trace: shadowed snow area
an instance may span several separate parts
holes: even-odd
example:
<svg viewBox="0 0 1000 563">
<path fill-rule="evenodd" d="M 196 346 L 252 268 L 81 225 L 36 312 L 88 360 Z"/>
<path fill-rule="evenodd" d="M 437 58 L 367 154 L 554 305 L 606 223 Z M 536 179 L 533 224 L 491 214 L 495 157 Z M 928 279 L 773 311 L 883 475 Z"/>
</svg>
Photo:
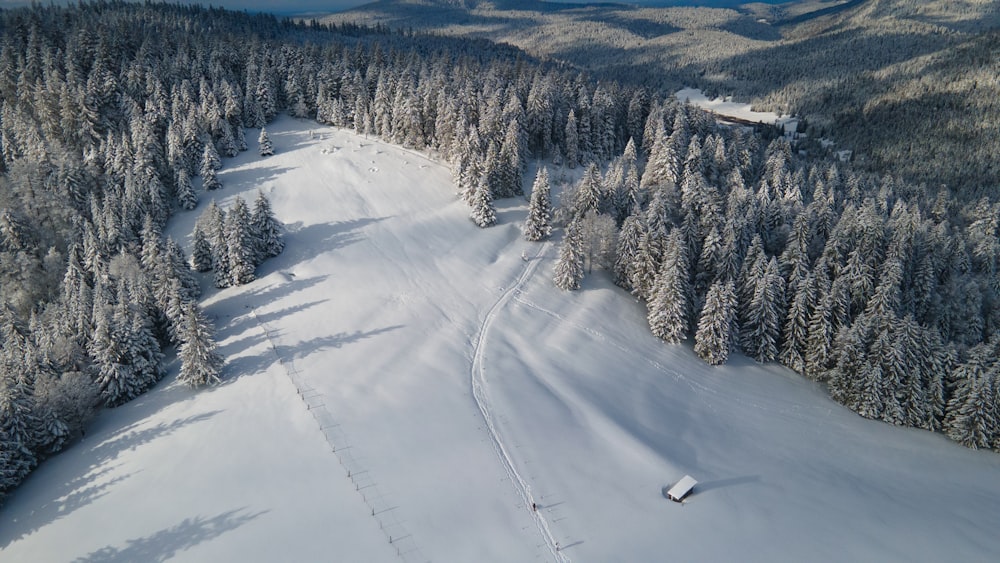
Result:
<svg viewBox="0 0 1000 563">
<path fill-rule="evenodd" d="M 206 293 L 205 302 L 228 362 L 222 386 L 191 392 L 169 378 L 139 400 L 102 414 L 81 442 L 41 466 L 0 509 L 0 560 L 7 561 L 702 561 L 954 561 L 992 560 L 1000 550 L 995 527 L 1000 501 L 1000 456 L 965 449 L 929 433 L 867 421 L 828 400 L 823 389 L 778 366 L 762 366 L 737 355 L 726 367 L 714 368 L 699 362 L 688 346 L 668 346 L 649 335 L 643 306 L 595 272 L 578 292 L 560 292 L 550 283 L 556 245 L 523 242 L 518 227 L 527 207 L 523 199 L 497 202 L 501 225 L 481 231 L 468 218 L 468 207 L 456 200 L 448 169 L 420 154 L 312 123 L 282 117 L 268 128 L 277 154 L 261 159 L 254 149 L 224 162 L 218 199 L 224 209 L 238 193 L 250 202 L 260 188 L 288 228 L 286 253 L 263 264 L 251 285 Z M 661 491 L 688 473 L 699 483 L 683 505 L 666 500 Z M 208 198 L 197 209 L 174 218 L 170 232 L 184 242 Z"/>
</svg>

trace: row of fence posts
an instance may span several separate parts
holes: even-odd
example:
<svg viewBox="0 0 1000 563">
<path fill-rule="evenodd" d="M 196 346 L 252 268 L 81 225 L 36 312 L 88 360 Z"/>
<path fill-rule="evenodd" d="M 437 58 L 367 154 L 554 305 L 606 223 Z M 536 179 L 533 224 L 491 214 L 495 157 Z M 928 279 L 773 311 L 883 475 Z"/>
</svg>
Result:
<svg viewBox="0 0 1000 563">
<path fill-rule="evenodd" d="M 309 385 L 295 366 L 292 358 L 282 356 L 270 329 L 258 318 L 256 310 L 251 309 L 256 321 L 264 333 L 273 352 L 322 432 L 332 452 L 337 458 L 346 475 L 369 510 L 369 516 L 375 519 L 387 540 L 398 556 L 408 563 L 423 563 L 427 560 L 417 546 L 398 514 L 398 508 L 376 483 L 370 471 L 363 465 L 342 426 L 336 422 L 326 405 L 322 394 Z"/>
</svg>

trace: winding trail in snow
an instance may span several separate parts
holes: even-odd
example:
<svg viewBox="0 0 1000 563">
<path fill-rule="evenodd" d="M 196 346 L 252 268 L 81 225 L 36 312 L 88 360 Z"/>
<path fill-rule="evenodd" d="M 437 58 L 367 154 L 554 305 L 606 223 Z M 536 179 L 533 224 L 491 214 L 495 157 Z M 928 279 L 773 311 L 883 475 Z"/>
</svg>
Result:
<svg viewBox="0 0 1000 563">
<path fill-rule="evenodd" d="M 471 369 L 471 385 L 473 398 L 482 417 L 491 440 L 502 466 L 520 499 L 528 509 L 536 502 L 530 491 L 530 486 L 516 468 L 509 448 L 503 439 L 495 423 L 488 398 L 487 389 L 488 383 L 485 371 L 485 352 L 489 331 L 497 315 L 534 273 L 549 242 L 544 242 L 538 246 L 538 250 L 526 261 L 526 265 L 514 284 L 504 290 L 500 297 L 487 312 L 481 324 L 478 334 L 475 338 Z M 531 510 L 532 516 L 546 546 L 555 560 L 561 563 L 569 563 L 569 558 L 561 551 L 548 523 L 541 511 Z"/>
</svg>

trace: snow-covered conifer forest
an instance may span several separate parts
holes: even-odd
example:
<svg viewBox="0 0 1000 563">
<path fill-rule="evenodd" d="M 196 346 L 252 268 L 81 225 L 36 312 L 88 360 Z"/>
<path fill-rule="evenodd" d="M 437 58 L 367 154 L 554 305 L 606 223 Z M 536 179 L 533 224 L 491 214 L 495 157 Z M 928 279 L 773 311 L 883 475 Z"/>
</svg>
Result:
<svg viewBox="0 0 1000 563">
<path fill-rule="evenodd" d="M 772 127 L 732 126 L 675 99 L 670 89 L 596 77 L 572 65 L 480 39 L 460 38 L 344 23 L 297 22 L 264 15 L 158 3 L 97 2 L 0 10 L 0 496 L 14 490 L 40 462 L 80 439 L 97 411 L 131 402 L 161 381 L 170 362 L 178 362 L 178 381 L 197 388 L 230 378 L 200 300 L 203 283 L 222 290 L 255 282 L 257 268 L 286 249 L 282 225 L 262 190 L 254 201 L 226 197 L 225 160 L 248 152 L 269 162 L 281 157 L 282 145 L 272 123 L 281 114 L 355 132 L 428 156 L 450 166 L 456 198 L 468 204 L 468 218 L 482 229 L 510 228 L 509 202 L 526 201 L 528 219 L 518 227 L 530 250 L 556 245 L 547 279 L 562 290 L 587 292 L 587 277 L 605 277 L 644 306 L 650 331 L 667 346 L 690 346 L 708 365 L 726 364 L 738 353 L 763 364 L 782 364 L 828 390 L 831 398 L 867 419 L 939 433 L 969 448 L 1000 450 L 1000 200 L 992 190 L 922 183 L 802 153 Z M 197 216 L 183 241 L 163 234 L 177 216 Z M 540 255 L 522 254 L 529 274 Z"/>
</svg>

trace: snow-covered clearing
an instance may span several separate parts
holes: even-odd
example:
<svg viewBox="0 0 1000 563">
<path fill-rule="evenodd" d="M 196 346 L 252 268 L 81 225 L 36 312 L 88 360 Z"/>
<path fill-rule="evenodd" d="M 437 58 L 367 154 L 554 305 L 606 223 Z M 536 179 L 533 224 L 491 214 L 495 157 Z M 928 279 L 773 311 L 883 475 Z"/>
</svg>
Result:
<svg viewBox="0 0 1000 563">
<path fill-rule="evenodd" d="M 725 368 L 702 364 L 687 346 L 667 346 L 649 335 L 643 307 L 599 274 L 588 277 L 581 292 L 558 292 L 549 279 L 557 246 L 523 243 L 517 225 L 527 210 L 524 200 L 499 202 L 499 226 L 481 231 L 468 220 L 467 206 L 455 200 L 447 169 L 421 155 L 333 129 L 282 117 L 268 129 L 278 154 L 263 160 L 252 150 L 225 163 L 221 199 L 264 189 L 288 229 L 286 253 L 262 265 L 257 282 L 207 294 L 205 302 L 228 362 L 223 386 L 193 392 L 168 379 L 143 398 L 102 414 L 82 441 L 45 464 L 12 495 L 0 513 L 0 561 L 434 561 L 890 561 L 986 561 L 1000 553 L 995 526 L 1000 509 L 1000 456 L 960 448 L 939 436 L 867 421 L 831 402 L 819 387 L 777 366 L 760 366 L 737 355 Z M 684 505 L 665 500 L 661 490 L 688 473 L 700 482 Z M 171 225 L 175 236 L 187 236 L 199 211 L 180 215 Z"/>
<path fill-rule="evenodd" d="M 782 126 L 784 132 L 791 133 L 795 131 L 798 126 L 798 119 L 787 115 L 779 115 L 773 112 L 764 112 L 752 111 L 751 104 L 735 102 L 730 98 L 721 98 L 709 99 L 700 89 L 690 88 L 685 88 L 675 93 L 677 100 L 681 102 L 687 102 L 695 106 L 723 117 L 728 117 L 751 123 L 777 124 Z"/>
</svg>

